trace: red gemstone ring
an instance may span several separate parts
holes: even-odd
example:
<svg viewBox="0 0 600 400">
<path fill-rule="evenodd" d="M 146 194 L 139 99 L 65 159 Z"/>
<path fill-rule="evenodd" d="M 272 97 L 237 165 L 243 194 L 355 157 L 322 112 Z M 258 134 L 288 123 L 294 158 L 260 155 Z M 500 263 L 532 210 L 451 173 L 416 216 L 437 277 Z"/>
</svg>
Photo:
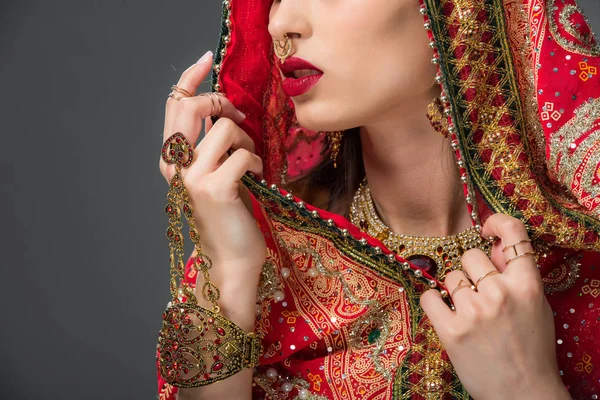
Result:
<svg viewBox="0 0 600 400">
<path fill-rule="evenodd" d="M 188 167 L 193 163 L 194 157 L 194 149 L 186 137 L 181 132 L 177 132 L 167 139 L 163 145 L 161 153 L 162 159 L 168 164 L 176 164 L 184 168 Z"/>
</svg>

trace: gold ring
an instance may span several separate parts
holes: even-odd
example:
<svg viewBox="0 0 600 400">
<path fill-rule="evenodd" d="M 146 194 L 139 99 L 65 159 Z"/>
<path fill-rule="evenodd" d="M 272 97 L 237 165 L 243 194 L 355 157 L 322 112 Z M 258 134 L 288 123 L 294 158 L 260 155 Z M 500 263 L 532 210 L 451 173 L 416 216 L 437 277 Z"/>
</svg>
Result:
<svg viewBox="0 0 600 400">
<path fill-rule="evenodd" d="M 531 255 L 535 256 L 535 252 L 531 251 L 530 252 L 526 252 L 521 254 L 517 254 L 517 255 L 507 260 L 506 263 L 507 265 L 511 262 L 515 260 L 524 256 Z"/>
<path fill-rule="evenodd" d="M 207 97 L 211 100 L 212 108 L 211 106 L 211 111 L 209 116 L 211 117 L 215 115 L 215 111 L 216 105 L 213 96 L 210 94 L 212 93 L 202 93 L 198 96 Z"/>
<path fill-rule="evenodd" d="M 167 96 L 174 99 L 177 101 L 179 101 L 183 98 L 186 98 L 182 96 L 178 96 L 174 93 L 176 92 L 172 92 Z"/>
<path fill-rule="evenodd" d="M 507 249 L 512 247 L 515 254 L 516 255 L 518 255 L 517 248 L 516 250 L 516 245 L 522 243 L 531 243 L 531 240 L 529 239 L 523 239 L 506 246 L 503 248 L 502 252 L 505 252 Z"/>
<path fill-rule="evenodd" d="M 217 113 L 213 116 L 215 116 L 219 117 L 222 111 L 222 105 L 220 96 L 213 92 L 209 93 L 216 98 L 218 103 L 218 108 Z"/>
<path fill-rule="evenodd" d="M 482 275 L 475 283 L 475 287 L 478 287 L 479 283 L 485 278 L 488 276 L 496 274 L 500 274 L 501 273 L 497 270 L 492 270 Z"/>
<path fill-rule="evenodd" d="M 465 281 L 461 279 L 458 284 L 456 288 L 452 291 L 450 297 L 454 297 L 454 294 L 459 290 L 463 288 L 471 288 L 472 290 L 476 290 L 476 286 L 468 283 Z"/>
<path fill-rule="evenodd" d="M 188 91 L 184 89 L 177 86 L 178 85 L 173 85 L 171 88 L 172 91 L 176 91 L 181 93 L 185 96 L 189 97 L 193 97 L 193 95 Z"/>
<path fill-rule="evenodd" d="M 221 101 L 221 96 L 225 95 L 220 93 L 214 92 L 205 92 L 207 93 L 202 93 L 197 96 L 199 96 L 208 97 L 211 101 L 212 106 L 211 111 L 209 116 L 212 117 L 216 117 L 220 115 L 223 109 Z M 215 101 L 216 98 L 216 103 Z"/>
</svg>

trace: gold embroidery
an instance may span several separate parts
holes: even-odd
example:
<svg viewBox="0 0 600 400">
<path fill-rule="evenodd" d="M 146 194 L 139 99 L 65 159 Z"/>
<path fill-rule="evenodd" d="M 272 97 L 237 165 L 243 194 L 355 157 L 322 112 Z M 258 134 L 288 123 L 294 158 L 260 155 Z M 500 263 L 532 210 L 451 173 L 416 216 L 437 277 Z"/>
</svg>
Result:
<svg viewBox="0 0 600 400">
<path fill-rule="evenodd" d="M 565 261 L 556 267 L 547 275 L 542 278 L 544 289 L 547 294 L 564 291 L 572 287 L 575 283 L 579 275 L 579 272 L 581 265 L 579 261 L 580 255 L 566 257 Z"/>
<path fill-rule="evenodd" d="M 597 75 L 597 67 L 588 65 L 588 63 L 584 61 L 583 61 L 579 63 L 579 67 L 581 71 L 579 78 L 584 82 L 588 81 L 590 79 L 594 76 Z"/>
<path fill-rule="evenodd" d="M 424 316 L 418 326 L 416 337 L 422 337 L 424 340 L 418 340 L 410 350 L 402 368 L 398 372 L 399 376 L 396 380 L 394 386 L 394 399 L 408 400 L 413 398 L 434 399 L 442 399 L 446 395 L 450 395 L 454 399 L 462 399 L 466 400 L 470 398 L 458 379 L 447 381 L 447 374 L 452 373 L 453 368 L 448 358 L 445 354 L 443 347 L 428 318 Z M 416 383 L 416 377 L 420 377 Z"/>
<path fill-rule="evenodd" d="M 551 119 L 554 121 L 558 121 L 562 116 L 562 115 L 559 111 L 554 109 L 554 103 L 550 102 L 546 102 L 542 109 L 541 117 L 542 121 L 547 121 Z"/>
<path fill-rule="evenodd" d="M 544 136 L 540 126 L 534 95 L 525 91 L 521 93 L 519 88 L 531 88 L 535 85 L 522 84 L 532 77 L 524 68 L 525 76 L 518 75 L 514 65 L 536 65 L 531 62 L 540 58 L 535 51 L 512 58 L 510 41 L 520 34 L 508 31 L 504 4 L 513 5 L 507 9 L 512 29 L 521 17 L 514 11 L 522 6 L 507 0 L 473 1 L 425 0 L 438 47 L 441 68 L 445 82 L 445 91 L 452 104 L 453 118 L 463 161 L 473 181 L 493 211 L 515 216 L 525 223 L 532 238 L 543 238 L 553 244 L 564 245 L 577 249 L 600 249 L 600 240 L 594 236 L 586 236 L 587 232 L 600 230 L 599 221 L 587 215 L 588 211 L 579 206 L 573 197 L 568 197 L 562 186 L 547 179 L 544 169 Z M 541 37 L 544 27 L 542 14 L 535 15 L 535 6 L 529 10 L 535 25 L 531 27 L 537 46 L 543 45 Z M 449 29 L 457 34 L 447 35 Z"/>
<path fill-rule="evenodd" d="M 600 46 L 596 41 L 595 36 L 591 30 L 589 37 L 583 37 L 575 27 L 571 19 L 576 14 L 581 15 L 589 27 L 589 22 L 581 8 L 572 4 L 563 6 L 557 18 L 558 7 L 555 0 L 547 0 L 549 16 L 549 24 L 552 35 L 558 44 L 566 50 L 576 53 L 589 56 L 600 56 Z M 560 30 L 561 28 L 576 40 L 572 40 L 564 36 Z"/>
<path fill-rule="evenodd" d="M 600 160 L 600 127 L 598 123 L 600 116 L 600 99 L 594 99 L 585 103 L 576 110 L 573 118 L 552 136 L 550 143 L 550 149 L 549 168 L 555 172 L 558 179 L 565 187 L 570 189 L 580 203 L 596 215 L 600 215 L 597 208 L 600 203 L 600 185 L 594 184 L 595 176 Z"/>
<path fill-rule="evenodd" d="M 390 339 L 407 327 L 399 326 L 398 321 L 392 329 L 391 321 L 401 320 L 401 314 L 393 317 L 393 312 L 385 311 L 376 298 L 377 292 L 366 279 L 360 273 L 348 274 L 348 270 L 336 265 L 333 259 L 339 259 L 339 255 L 331 254 L 330 262 L 325 262 L 318 250 L 304 242 L 305 238 L 297 235 L 289 235 L 281 225 L 278 230 L 277 238 L 280 246 L 288 251 L 292 258 L 301 260 L 305 262 L 309 257 L 319 274 L 316 280 L 329 278 L 337 281 L 342 288 L 342 293 L 351 304 L 364 307 L 365 313 L 347 329 L 351 347 L 355 350 L 369 349 L 371 361 L 376 372 L 380 374 L 387 380 L 393 377 L 392 369 L 398 365 L 393 363 L 384 363 L 381 357 L 383 352 L 387 352 L 386 347 L 390 348 Z M 313 289 L 315 295 L 325 298 L 329 296 L 335 296 L 337 286 L 318 281 Z M 377 332 L 377 339 L 368 345 L 361 344 L 362 339 L 361 335 L 366 327 L 372 328 L 369 333 Z M 286 317 L 286 310 L 281 314 Z M 403 294 L 404 289 L 398 293 Z M 353 275 L 349 280 L 348 275 Z M 329 265 L 328 269 L 324 265 Z"/>
<path fill-rule="evenodd" d="M 275 263 L 267 259 L 263 266 L 259 283 L 257 297 L 257 301 L 261 303 L 268 299 L 273 298 L 275 292 L 283 290 L 283 285 L 281 280 Z M 268 250 L 272 252 L 269 248 Z"/>
<path fill-rule="evenodd" d="M 576 364 L 575 371 L 580 372 L 585 372 L 589 375 L 591 373 L 593 369 L 592 356 L 584 352 L 584 353 L 580 362 Z"/>
<path fill-rule="evenodd" d="M 375 370 L 383 376 L 387 380 L 391 379 L 393 375 L 391 371 L 385 368 L 382 363 L 380 357 L 386 343 L 390 336 L 390 319 L 388 313 L 381 309 L 376 309 L 370 311 L 361 317 L 355 322 L 352 325 L 349 332 L 350 342 L 350 346 L 354 351 L 372 347 L 371 358 Z"/>
<path fill-rule="evenodd" d="M 373 350 L 379 351 L 376 347 L 354 351 L 346 351 L 352 323 L 371 310 L 377 310 L 379 305 L 387 312 L 390 323 L 389 338 L 376 359 L 385 370 L 395 371 L 404 360 L 408 349 L 397 343 L 405 343 L 409 347 L 415 334 L 412 327 L 420 318 L 418 295 L 430 287 L 438 287 L 437 282 L 423 277 L 418 270 L 407 264 L 401 264 L 394 256 L 353 237 L 347 230 L 337 227 L 333 220 L 321 220 L 318 211 L 309 211 L 303 203 L 294 201 L 293 197 L 282 195 L 275 186 L 267 186 L 265 182 L 258 183 L 249 176 L 245 176 L 243 180 L 261 204 L 270 227 L 273 239 L 281 250 L 279 260 L 293 270 L 289 277 L 285 280 L 286 292 L 290 294 L 299 316 L 325 345 L 329 354 L 324 358 L 323 373 L 330 389 L 340 398 L 351 396 L 376 398 L 389 391 L 389 383 L 382 374 L 374 373 Z M 277 354 L 282 345 L 278 342 L 267 346 L 267 357 Z M 449 371 L 444 378 L 455 379 L 454 371 Z M 310 268 L 315 268 L 317 275 L 308 273 Z M 311 344 L 309 348 L 318 349 Z"/>
<path fill-rule="evenodd" d="M 174 387 L 169 384 L 165 383 L 159 393 L 159 400 L 169 400 L 170 398 L 174 393 Z"/>
<path fill-rule="evenodd" d="M 259 386 L 263 390 L 270 400 L 329 400 L 325 397 L 311 392 L 308 392 L 311 385 L 305 380 L 299 377 L 284 378 L 279 376 L 277 377 L 269 377 L 263 373 L 255 373 L 253 378 L 254 384 Z M 293 397 L 290 397 L 290 393 L 281 389 L 284 384 L 288 384 L 299 392 L 304 391 L 303 395 L 306 396 L 301 398 L 299 394 Z"/>
<path fill-rule="evenodd" d="M 594 299 L 600 296 L 600 280 L 595 279 L 591 279 L 589 284 L 586 285 L 581 288 L 581 292 L 587 295 L 587 294 L 591 295 Z"/>
</svg>

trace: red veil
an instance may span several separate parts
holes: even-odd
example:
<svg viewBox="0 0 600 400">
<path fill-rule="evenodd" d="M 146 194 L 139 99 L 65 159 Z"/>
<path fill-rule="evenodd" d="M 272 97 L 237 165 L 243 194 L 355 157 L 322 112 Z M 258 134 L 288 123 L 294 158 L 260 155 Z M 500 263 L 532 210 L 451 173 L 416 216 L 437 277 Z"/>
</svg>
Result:
<svg viewBox="0 0 600 400">
<path fill-rule="evenodd" d="M 456 155 L 473 224 L 478 226 L 492 211 L 510 214 L 524 221 L 535 244 L 547 295 L 555 314 L 558 362 L 564 382 L 574 399 L 593 399 L 600 395 L 600 350 L 594 335 L 600 329 L 600 206 L 600 46 L 574 0 L 421 0 L 425 26 L 432 42 Z M 243 180 L 254 196 L 255 217 L 267 241 L 268 255 L 260 285 L 256 329 L 263 337 L 264 353 L 254 375 L 255 398 L 296 399 L 300 394 L 310 399 L 381 399 L 470 398 L 457 377 L 441 345 L 419 305 L 419 295 L 429 288 L 443 289 L 442 283 L 389 251 L 382 243 L 363 233 L 343 217 L 309 205 L 280 188 L 282 173 L 306 175 L 324 154 L 323 136 L 298 127 L 290 99 L 283 94 L 267 25 L 271 0 L 224 0 L 221 42 L 214 62 L 213 89 L 223 92 L 248 117 L 241 126 L 254 140 L 265 165 L 265 181 L 259 182 L 248 176 Z M 162 399 L 174 399 L 175 389 L 159 379 L 159 392 Z M 274 302 L 275 291 L 285 292 L 285 300 Z M 195 271 L 188 270 L 189 283 L 195 282 Z"/>
</svg>

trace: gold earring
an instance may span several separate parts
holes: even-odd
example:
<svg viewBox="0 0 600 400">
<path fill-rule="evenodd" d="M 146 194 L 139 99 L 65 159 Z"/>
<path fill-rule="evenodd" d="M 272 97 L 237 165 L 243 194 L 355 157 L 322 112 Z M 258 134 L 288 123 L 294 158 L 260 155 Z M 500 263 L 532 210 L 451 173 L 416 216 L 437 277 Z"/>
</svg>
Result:
<svg viewBox="0 0 600 400">
<path fill-rule="evenodd" d="M 435 98 L 432 103 L 429 104 L 428 109 L 427 116 L 433 128 L 445 138 L 449 138 L 449 130 L 447 118 L 444 114 L 444 108 L 440 98 Z"/>
<path fill-rule="evenodd" d="M 284 64 L 286 59 L 290 57 L 294 52 L 293 44 L 287 33 L 284 35 L 285 41 L 283 44 L 278 40 L 274 39 L 273 43 L 274 45 L 274 50 L 276 55 L 280 60 L 281 64 Z"/>
<path fill-rule="evenodd" d="M 344 131 L 335 131 L 331 132 L 327 133 L 328 142 L 329 140 L 330 157 L 333 161 L 334 168 L 337 168 L 337 160 L 339 156 L 342 141 L 344 135 Z"/>
</svg>

